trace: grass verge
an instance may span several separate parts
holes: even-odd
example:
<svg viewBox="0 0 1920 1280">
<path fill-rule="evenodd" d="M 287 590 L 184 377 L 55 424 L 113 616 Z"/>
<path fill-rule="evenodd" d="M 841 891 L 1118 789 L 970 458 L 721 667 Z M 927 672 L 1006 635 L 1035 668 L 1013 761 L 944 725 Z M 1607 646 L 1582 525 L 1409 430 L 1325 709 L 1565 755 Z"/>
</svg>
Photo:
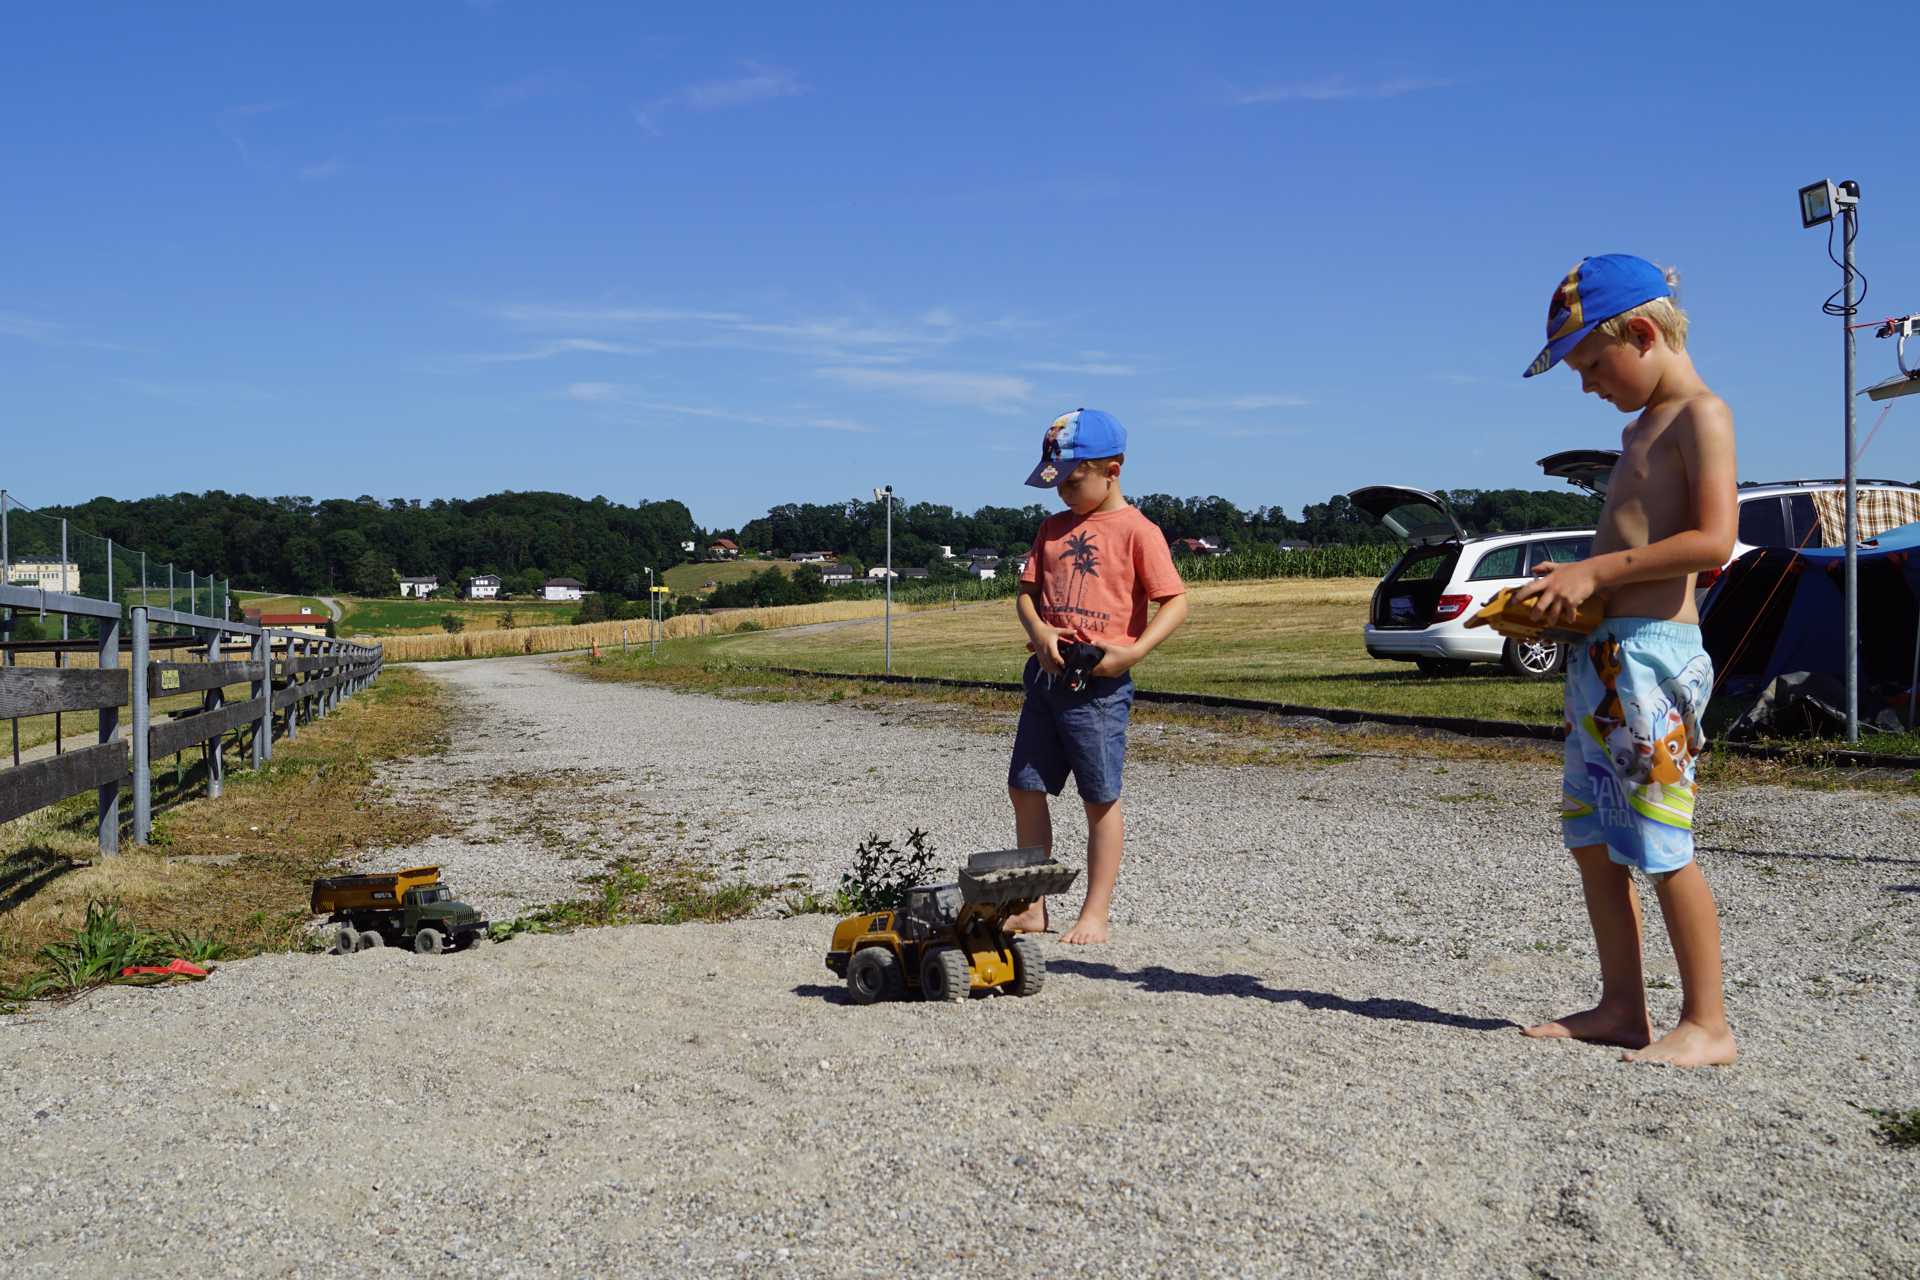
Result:
<svg viewBox="0 0 1920 1280">
<path fill-rule="evenodd" d="M 604 873 L 587 878 L 597 891 L 582 898 L 545 905 L 507 921 L 492 923 L 489 933 L 494 942 L 505 942 L 522 933 L 568 932 L 576 929 L 629 924 L 680 924 L 696 922 L 716 923 L 744 917 L 769 895 L 769 889 L 742 881 L 717 883 L 710 873 L 687 867 L 641 868 L 624 861 L 611 864 Z"/>
<path fill-rule="evenodd" d="M 93 844 L 93 796 L 79 796 L 0 829 L 0 989 L 15 990 L 57 969 L 50 948 L 81 946 L 91 917 L 111 908 L 116 933 L 148 934 L 218 945 L 228 957 L 305 948 L 310 882 L 346 852 L 359 848 L 412 845 L 445 827 L 441 813 L 417 802 L 399 805 L 382 798 L 373 776 L 379 762 L 443 749 L 447 714 L 444 694 L 422 674 L 389 668 L 377 683 L 289 741 L 277 742 L 268 768 L 252 772 L 230 751 L 223 798 L 206 800 L 199 771 L 163 781 L 151 845 L 102 859 Z"/>
</svg>

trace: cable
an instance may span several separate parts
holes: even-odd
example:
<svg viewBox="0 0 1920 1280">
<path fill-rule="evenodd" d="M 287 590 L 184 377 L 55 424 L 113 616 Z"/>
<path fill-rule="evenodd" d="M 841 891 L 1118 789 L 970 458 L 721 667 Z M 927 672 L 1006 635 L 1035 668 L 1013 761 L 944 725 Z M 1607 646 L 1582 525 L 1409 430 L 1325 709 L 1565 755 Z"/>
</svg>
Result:
<svg viewBox="0 0 1920 1280">
<path fill-rule="evenodd" d="M 1822 305 L 1822 312 L 1829 316 L 1850 318 L 1856 315 L 1867 295 L 1867 277 L 1855 266 L 1850 266 L 1833 252 L 1833 225 L 1845 219 L 1847 226 L 1843 242 L 1844 247 L 1850 249 L 1857 238 L 1859 230 L 1857 206 L 1855 206 L 1850 217 L 1840 214 L 1828 222 L 1829 232 L 1827 251 L 1830 261 L 1843 270 L 1843 286 L 1832 293 Z M 1859 292 L 1852 305 L 1840 301 L 1857 278 L 1859 285 Z"/>
</svg>

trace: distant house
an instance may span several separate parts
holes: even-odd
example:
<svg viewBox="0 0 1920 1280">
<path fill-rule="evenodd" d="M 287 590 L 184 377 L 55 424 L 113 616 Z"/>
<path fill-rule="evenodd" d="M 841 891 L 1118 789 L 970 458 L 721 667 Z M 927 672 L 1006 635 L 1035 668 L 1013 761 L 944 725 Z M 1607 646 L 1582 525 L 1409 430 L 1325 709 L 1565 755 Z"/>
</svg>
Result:
<svg viewBox="0 0 1920 1280">
<path fill-rule="evenodd" d="M 869 580 L 876 581 L 882 581 L 891 576 L 896 577 L 901 576 L 899 570 L 890 570 L 884 565 L 876 565 L 869 569 L 866 575 Z"/>
<path fill-rule="evenodd" d="M 543 599 L 550 601 L 581 601 L 585 592 L 584 584 L 571 578 L 555 578 L 546 580 L 543 586 Z"/>
<path fill-rule="evenodd" d="M 696 546 L 695 542 L 689 540 L 680 542 L 680 547 L 683 553 L 690 554 L 694 552 Z"/>
<path fill-rule="evenodd" d="M 1030 560 L 1030 553 L 1023 553 L 1007 562 L 1005 567 L 1016 576 L 1023 575 Z"/>
<path fill-rule="evenodd" d="M 972 563 L 977 563 L 983 561 L 997 563 L 1002 558 L 999 551 L 989 548 L 969 548 L 965 554 L 965 558 Z"/>
<path fill-rule="evenodd" d="M 998 569 L 998 563 L 981 560 L 976 560 L 970 563 L 968 570 L 969 574 L 979 580 L 988 580 L 996 578 Z"/>
<path fill-rule="evenodd" d="M 954 554 L 950 545 L 944 544 L 936 544 L 935 549 L 943 560 L 949 560 L 954 558 Z"/>
<path fill-rule="evenodd" d="M 854 576 L 852 570 L 844 564 L 836 563 L 829 563 L 818 566 L 819 576 L 824 584 L 830 586 L 846 585 L 852 583 Z"/>
<path fill-rule="evenodd" d="M 1227 550 L 1226 546 L 1218 539 L 1206 537 L 1194 538 L 1177 538 L 1172 545 L 1174 549 L 1193 555 L 1214 556 L 1224 554 Z"/>
<path fill-rule="evenodd" d="M 80 571 L 77 563 L 14 561 L 7 566 L 6 579 L 8 585 L 36 588 L 44 591 L 68 594 L 80 594 Z"/>
<path fill-rule="evenodd" d="M 498 597 L 501 586 L 501 579 L 495 575 L 477 575 L 468 579 L 467 592 L 468 599 L 494 599 Z"/>
<path fill-rule="evenodd" d="M 922 567 L 910 567 L 898 570 L 898 575 L 904 579 L 913 580 L 930 578 L 929 570 Z"/>
<path fill-rule="evenodd" d="M 728 560 L 737 558 L 740 553 L 740 548 L 733 540 L 723 537 L 714 539 L 707 548 L 707 555 L 710 560 Z"/>
<path fill-rule="evenodd" d="M 426 576 L 424 577 L 406 577 L 399 579 L 400 593 L 402 597 L 426 598 L 438 590 L 439 584 L 436 576 Z"/>
<path fill-rule="evenodd" d="M 792 563 L 827 563 L 832 561 L 834 552 L 822 550 L 794 552 L 788 557 Z"/>
</svg>

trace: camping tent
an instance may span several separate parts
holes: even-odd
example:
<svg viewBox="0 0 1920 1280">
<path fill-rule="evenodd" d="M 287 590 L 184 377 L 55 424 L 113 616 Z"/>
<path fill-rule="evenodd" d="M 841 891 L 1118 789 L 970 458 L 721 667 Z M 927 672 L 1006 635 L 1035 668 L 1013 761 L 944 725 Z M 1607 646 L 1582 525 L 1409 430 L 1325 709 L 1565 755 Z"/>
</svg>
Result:
<svg viewBox="0 0 1920 1280">
<path fill-rule="evenodd" d="M 1716 685 L 1705 723 L 1709 733 L 1727 738 L 1831 733 L 1844 725 L 1845 550 L 1764 548 L 1748 552 L 1727 569 L 1709 593 L 1702 615 L 1703 641 L 1715 665 Z M 1920 522 L 1886 531 L 1858 548 L 1859 712 L 1861 724 L 1893 730 L 1908 727 L 1914 708 L 1916 655 L 1920 655 Z"/>
</svg>

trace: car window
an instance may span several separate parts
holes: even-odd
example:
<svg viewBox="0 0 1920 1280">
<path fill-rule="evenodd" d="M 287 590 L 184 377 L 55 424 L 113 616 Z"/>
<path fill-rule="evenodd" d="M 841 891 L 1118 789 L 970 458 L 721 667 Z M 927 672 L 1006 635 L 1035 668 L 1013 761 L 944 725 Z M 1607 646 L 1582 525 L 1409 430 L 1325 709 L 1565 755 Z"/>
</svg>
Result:
<svg viewBox="0 0 1920 1280">
<path fill-rule="evenodd" d="M 1537 564 L 1545 560 L 1552 563 L 1570 563 L 1589 558 L 1592 538 L 1574 538 L 1570 539 L 1559 539 L 1535 545 L 1532 555 L 1532 563 Z"/>
<path fill-rule="evenodd" d="M 1523 577 L 1521 565 L 1526 544 L 1515 544 L 1484 553 L 1476 564 L 1468 581 Z"/>
<path fill-rule="evenodd" d="M 1781 500 L 1776 496 L 1750 498 L 1740 504 L 1737 532 L 1740 541 L 1751 546 L 1764 547 L 1776 547 L 1790 545 Z M 1808 511 L 1811 518 L 1812 506 L 1808 499 Z"/>
<path fill-rule="evenodd" d="M 1791 527 L 1781 544 L 1811 549 L 1824 547 L 1825 543 L 1813 500 L 1809 494 L 1799 493 L 1788 496 L 1788 503 Z"/>
<path fill-rule="evenodd" d="M 1399 582 L 1410 582 L 1429 581 L 1439 576 L 1453 562 L 1454 554 L 1451 548 L 1434 548 L 1408 557 L 1402 564 L 1394 579 Z"/>
</svg>

